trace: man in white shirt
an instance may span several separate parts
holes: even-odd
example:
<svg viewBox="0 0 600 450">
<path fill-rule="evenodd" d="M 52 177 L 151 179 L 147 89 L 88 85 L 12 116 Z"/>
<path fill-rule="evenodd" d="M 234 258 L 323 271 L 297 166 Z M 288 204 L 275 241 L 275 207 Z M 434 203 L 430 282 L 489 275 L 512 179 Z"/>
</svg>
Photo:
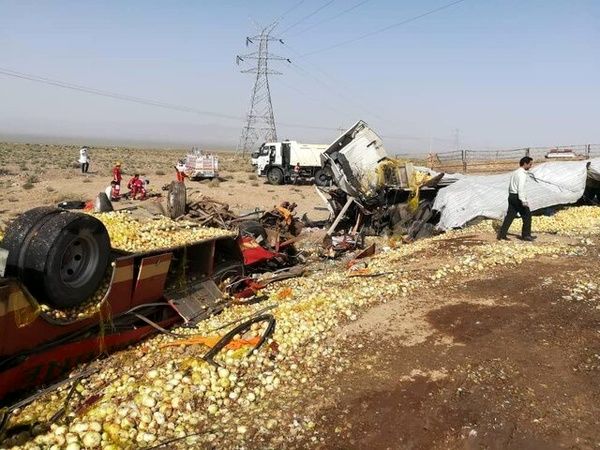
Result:
<svg viewBox="0 0 600 450">
<path fill-rule="evenodd" d="M 523 222 L 521 239 L 525 241 L 533 241 L 535 238 L 531 236 L 531 222 L 532 222 L 526 190 L 526 180 L 528 176 L 528 170 L 533 166 L 533 159 L 526 156 L 521 159 L 519 163 L 520 167 L 512 173 L 509 184 L 508 210 L 500 230 L 497 237 L 498 240 L 508 240 L 507 233 L 518 212 L 521 217 Z"/>
<path fill-rule="evenodd" d="M 118 201 L 120 198 L 120 186 L 113 180 L 109 186 L 105 189 L 105 193 L 109 200 L 114 201 Z"/>
<path fill-rule="evenodd" d="M 80 153 L 79 162 L 81 166 L 81 172 L 83 173 L 87 173 L 89 168 L 89 161 L 90 159 L 88 153 L 88 148 L 89 147 L 85 146 L 80 149 Z"/>
</svg>

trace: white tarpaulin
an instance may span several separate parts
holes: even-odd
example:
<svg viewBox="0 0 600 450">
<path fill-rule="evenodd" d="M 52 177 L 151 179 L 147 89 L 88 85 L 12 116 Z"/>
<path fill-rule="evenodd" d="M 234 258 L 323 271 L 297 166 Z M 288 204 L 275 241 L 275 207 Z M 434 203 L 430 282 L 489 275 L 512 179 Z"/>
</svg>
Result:
<svg viewBox="0 0 600 450">
<path fill-rule="evenodd" d="M 504 173 L 496 175 L 467 175 L 439 191 L 434 202 L 433 209 L 440 212 L 440 220 L 437 226 L 440 230 L 446 230 L 463 226 L 473 219 L 480 217 L 496 219 L 502 219 L 508 210 L 508 186 L 511 173 Z M 560 162 L 544 163 L 532 168 L 526 183 L 526 191 L 530 208 L 533 211 L 555 205 L 574 203 L 581 198 L 584 192 L 588 175 L 587 165 L 590 161 L 589 177 L 600 179 L 600 157 L 587 161 Z"/>
</svg>

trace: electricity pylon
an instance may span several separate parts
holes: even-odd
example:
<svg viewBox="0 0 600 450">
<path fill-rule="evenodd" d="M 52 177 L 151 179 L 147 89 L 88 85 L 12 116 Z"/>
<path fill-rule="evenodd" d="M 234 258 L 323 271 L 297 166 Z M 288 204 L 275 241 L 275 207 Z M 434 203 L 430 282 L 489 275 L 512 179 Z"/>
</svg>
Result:
<svg viewBox="0 0 600 450">
<path fill-rule="evenodd" d="M 270 36 L 276 25 L 275 23 L 262 29 L 259 35 L 246 38 L 246 46 L 257 44 L 258 51 L 236 57 L 236 64 L 250 60 L 256 60 L 256 66 L 240 72 L 255 74 L 256 76 L 246 123 L 242 130 L 237 150 L 245 154 L 252 151 L 257 142 L 277 141 L 277 135 L 272 103 L 268 75 L 281 75 L 281 72 L 269 69 L 269 60 L 292 62 L 287 58 L 271 54 L 268 50 L 269 42 L 276 41 L 283 44 L 283 40 Z"/>
</svg>

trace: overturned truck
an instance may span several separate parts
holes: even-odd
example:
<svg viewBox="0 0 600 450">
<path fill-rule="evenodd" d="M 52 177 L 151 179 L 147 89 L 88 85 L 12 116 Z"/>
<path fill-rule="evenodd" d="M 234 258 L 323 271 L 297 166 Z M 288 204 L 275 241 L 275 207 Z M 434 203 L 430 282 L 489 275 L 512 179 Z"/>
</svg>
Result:
<svg viewBox="0 0 600 450">
<path fill-rule="evenodd" d="M 412 240 L 433 234 L 435 230 L 433 222 L 435 218 L 432 205 L 444 173 L 431 176 L 426 172 L 417 169 L 411 163 L 395 159 L 389 157 L 379 136 L 363 121 L 359 121 L 334 142 L 321 156 L 323 169 L 331 173 L 334 187 L 326 192 L 329 196 L 327 200 L 332 222 L 328 234 L 338 232 L 359 233 L 377 235 L 387 233 L 406 235 L 408 240 Z"/>
</svg>

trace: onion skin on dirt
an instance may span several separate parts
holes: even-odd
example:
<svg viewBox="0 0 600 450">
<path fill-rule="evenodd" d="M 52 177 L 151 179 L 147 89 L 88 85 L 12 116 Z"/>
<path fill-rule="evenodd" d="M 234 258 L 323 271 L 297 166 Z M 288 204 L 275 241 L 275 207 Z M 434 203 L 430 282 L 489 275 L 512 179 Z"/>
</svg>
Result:
<svg viewBox="0 0 600 450">
<path fill-rule="evenodd" d="M 48 431 L 38 434 L 23 432 L 7 439 L 2 445 L 9 448 L 96 448 L 111 449 L 148 448 L 172 440 L 171 448 L 196 448 L 285 447 L 307 442 L 319 443 L 319 418 L 307 411 L 294 410 L 295 402 L 310 392 L 322 394 L 322 374 L 325 368 L 334 374 L 350 369 L 353 363 L 343 355 L 344 337 L 336 338 L 339 326 L 357 320 L 369 307 L 402 299 L 417 301 L 419 291 L 433 285 L 441 286 L 495 267 L 516 267 L 523 262 L 541 257 L 566 258 L 585 254 L 600 220 L 600 207 L 597 211 L 585 209 L 580 223 L 569 209 L 552 217 L 543 232 L 568 235 L 570 242 L 543 235 L 544 243 L 495 242 L 490 222 L 406 245 L 382 238 L 375 239 L 380 252 L 368 260 L 367 271 L 386 274 L 375 277 L 351 277 L 345 264 L 336 262 L 313 263 L 306 276 L 274 283 L 259 293 L 269 297 L 262 304 L 232 306 L 192 328 L 174 329 L 177 333 L 189 335 L 224 336 L 232 327 L 215 331 L 224 324 L 260 311 L 266 304 L 277 304 L 270 312 L 277 320 L 274 334 L 261 349 L 246 357 L 248 349 L 225 350 L 217 356 L 219 368 L 201 359 L 208 349 L 202 345 L 159 348 L 161 344 L 176 341 L 178 337 L 159 335 L 101 361 L 102 370 L 82 380 L 77 389 L 82 397 L 74 399 L 66 420 L 52 425 Z M 62 388 L 13 413 L 9 425 L 44 423 L 61 407 L 68 388 Z M 419 271 L 418 259 L 420 255 L 453 239 L 464 240 L 475 233 L 482 240 L 476 245 L 462 249 L 460 256 L 429 271 Z M 600 291 L 595 280 L 587 279 L 574 284 L 572 293 L 564 301 L 586 301 Z M 243 338 L 260 335 L 265 325 L 255 324 Z"/>
</svg>

